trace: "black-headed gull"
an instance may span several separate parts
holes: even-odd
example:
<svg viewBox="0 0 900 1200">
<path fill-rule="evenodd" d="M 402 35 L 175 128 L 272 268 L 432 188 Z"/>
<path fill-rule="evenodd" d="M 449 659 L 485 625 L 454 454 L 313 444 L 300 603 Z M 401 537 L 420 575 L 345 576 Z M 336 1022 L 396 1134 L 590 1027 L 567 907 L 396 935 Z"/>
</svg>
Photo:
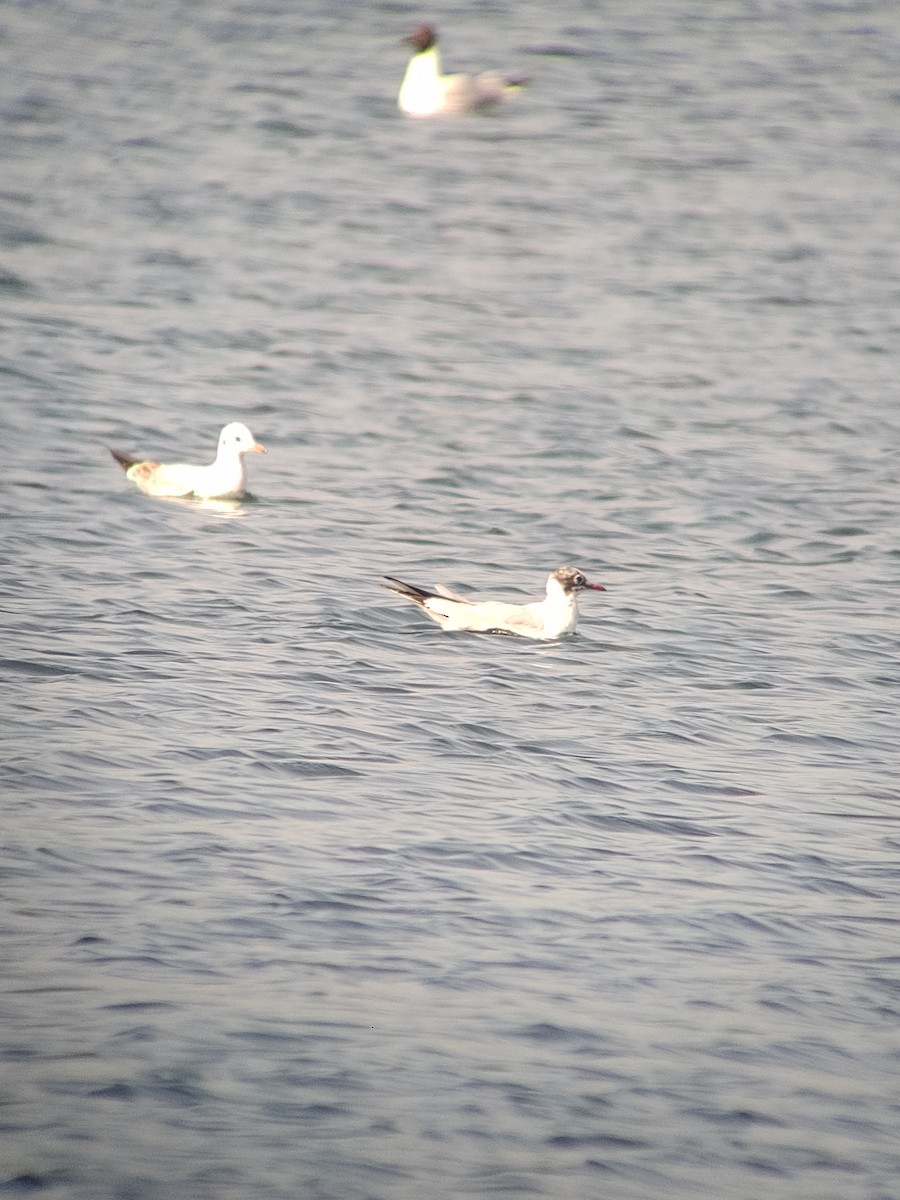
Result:
<svg viewBox="0 0 900 1200">
<path fill-rule="evenodd" d="M 193 496 L 202 499 L 237 499 L 244 495 L 246 487 L 246 472 L 242 456 L 249 452 L 266 452 L 264 447 L 256 441 L 247 426 L 238 421 L 225 426 L 220 433 L 216 459 L 210 466 L 198 466 L 184 463 L 166 464 L 136 458 L 111 449 L 111 453 L 124 469 L 128 478 L 149 495 L 168 498 Z"/>
<path fill-rule="evenodd" d="M 440 114 L 459 114 L 494 105 L 527 82 L 527 76 L 505 77 L 491 71 L 475 76 L 460 74 L 443 75 L 437 45 L 437 35 L 433 25 L 421 24 L 404 40 L 414 48 L 398 96 L 398 104 L 401 110 L 411 116 L 430 116 Z"/>
<path fill-rule="evenodd" d="M 392 577 L 385 577 L 390 590 L 418 605 L 430 617 L 446 630 L 513 634 L 531 639 L 548 640 L 573 632 L 577 622 L 577 595 L 584 589 L 606 591 L 602 585 L 589 582 L 582 571 L 575 567 L 565 566 L 552 572 L 547 579 L 545 599 L 522 605 L 496 601 L 474 601 L 458 595 L 439 585 L 432 590 L 405 583 Z"/>
</svg>

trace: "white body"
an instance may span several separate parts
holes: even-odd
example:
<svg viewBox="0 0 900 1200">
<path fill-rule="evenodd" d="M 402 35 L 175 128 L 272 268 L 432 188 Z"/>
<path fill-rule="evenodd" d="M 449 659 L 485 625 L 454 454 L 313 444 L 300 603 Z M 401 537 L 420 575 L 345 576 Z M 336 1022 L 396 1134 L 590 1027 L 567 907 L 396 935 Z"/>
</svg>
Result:
<svg viewBox="0 0 900 1200">
<path fill-rule="evenodd" d="M 184 463 L 162 464 L 151 461 L 132 462 L 126 469 L 126 476 L 147 494 L 159 497 L 181 497 L 192 496 L 203 499 L 235 499 L 243 496 L 246 489 L 246 473 L 243 457 L 248 452 L 265 452 L 264 447 L 258 443 L 245 425 L 236 421 L 224 427 L 220 433 L 216 459 L 210 466 L 198 466 Z M 116 455 L 121 463 L 123 457 Z"/>
<path fill-rule="evenodd" d="M 499 75 L 489 72 L 474 77 L 462 74 L 442 75 L 438 47 L 432 46 L 427 49 L 413 54 L 408 64 L 398 97 L 398 105 L 402 111 L 412 116 L 462 113 L 499 102 L 510 88 Z"/>
<path fill-rule="evenodd" d="M 431 591 L 392 580 L 388 586 L 399 594 L 419 605 L 427 615 L 448 631 L 461 631 L 505 633 L 538 640 L 551 640 L 575 631 L 578 617 L 577 593 L 585 588 L 603 591 L 603 586 L 589 583 L 577 568 L 563 567 L 548 576 L 545 599 L 520 605 L 497 601 L 473 601 L 457 595 L 440 586 Z"/>
</svg>

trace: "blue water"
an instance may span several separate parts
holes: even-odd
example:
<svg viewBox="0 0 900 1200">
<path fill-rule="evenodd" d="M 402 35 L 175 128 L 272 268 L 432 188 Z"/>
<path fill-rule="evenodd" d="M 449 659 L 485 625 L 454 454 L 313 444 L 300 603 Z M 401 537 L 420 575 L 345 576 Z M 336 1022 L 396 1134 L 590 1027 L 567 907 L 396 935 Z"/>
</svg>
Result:
<svg viewBox="0 0 900 1200">
<path fill-rule="evenodd" d="M 900 603 L 898 350 L 900 331 L 900 10 L 887 2 L 462 4 L 429 15 L 409 5 L 41 2 L 7 4 L 0 14 L 0 337 L 5 464 L 0 494 L 3 613 L 0 1193 L 63 1200 L 434 1200 L 494 1196 L 587 1200 L 895 1200 L 900 1193 L 900 748 Z M 557 644 L 446 634 L 378 583 L 385 573 L 517 599 L 539 597 L 549 569 L 574 562 L 609 590 L 583 596 L 578 634 Z M 447 67 L 527 70 L 532 84 L 496 116 L 414 122 L 395 111 L 405 35 L 425 15 L 439 21 Z M 249 462 L 252 496 L 234 506 L 153 501 L 127 482 L 105 446 L 204 463 L 228 420 L 244 420 L 270 452 Z"/>
</svg>

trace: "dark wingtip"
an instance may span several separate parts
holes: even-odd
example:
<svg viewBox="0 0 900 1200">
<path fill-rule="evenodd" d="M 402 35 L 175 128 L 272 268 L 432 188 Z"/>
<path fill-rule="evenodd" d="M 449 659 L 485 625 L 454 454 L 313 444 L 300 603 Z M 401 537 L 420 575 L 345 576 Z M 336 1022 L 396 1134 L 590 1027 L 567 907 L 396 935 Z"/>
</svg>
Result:
<svg viewBox="0 0 900 1200">
<path fill-rule="evenodd" d="M 110 447 L 107 448 L 112 456 L 126 472 L 140 460 L 131 456 L 125 454 Z"/>
<path fill-rule="evenodd" d="M 394 577 L 386 576 L 382 578 L 387 582 L 382 582 L 381 586 L 398 594 L 407 595 L 413 590 L 411 586 Z"/>
<path fill-rule="evenodd" d="M 386 583 L 382 584 L 385 588 L 419 604 L 424 604 L 425 600 L 432 594 L 426 590 L 389 576 L 385 576 Z"/>
</svg>

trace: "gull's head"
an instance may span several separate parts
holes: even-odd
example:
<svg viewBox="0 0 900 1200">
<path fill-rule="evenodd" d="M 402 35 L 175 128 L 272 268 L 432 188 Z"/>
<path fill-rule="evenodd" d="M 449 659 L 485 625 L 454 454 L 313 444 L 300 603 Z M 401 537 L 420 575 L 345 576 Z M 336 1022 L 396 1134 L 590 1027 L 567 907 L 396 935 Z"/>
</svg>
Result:
<svg viewBox="0 0 900 1200">
<path fill-rule="evenodd" d="M 554 571 L 548 578 L 547 587 L 548 595 L 558 588 L 566 596 L 575 596 L 581 591 L 587 589 L 602 591 L 606 590 L 603 585 L 589 582 L 584 574 L 580 569 L 569 566 L 564 566 Z"/>
<path fill-rule="evenodd" d="M 421 24 L 409 35 L 402 40 L 414 48 L 416 52 L 421 53 L 430 49 L 437 43 L 437 34 L 435 29 L 432 25 L 426 24 Z"/>
<path fill-rule="evenodd" d="M 219 454 L 223 453 L 240 456 L 248 452 L 255 452 L 266 453 L 265 447 L 257 442 L 247 426 L 239 422 L 233 422 L 223 428 L 220 434 L 218 446 Z"/>
</svg>

